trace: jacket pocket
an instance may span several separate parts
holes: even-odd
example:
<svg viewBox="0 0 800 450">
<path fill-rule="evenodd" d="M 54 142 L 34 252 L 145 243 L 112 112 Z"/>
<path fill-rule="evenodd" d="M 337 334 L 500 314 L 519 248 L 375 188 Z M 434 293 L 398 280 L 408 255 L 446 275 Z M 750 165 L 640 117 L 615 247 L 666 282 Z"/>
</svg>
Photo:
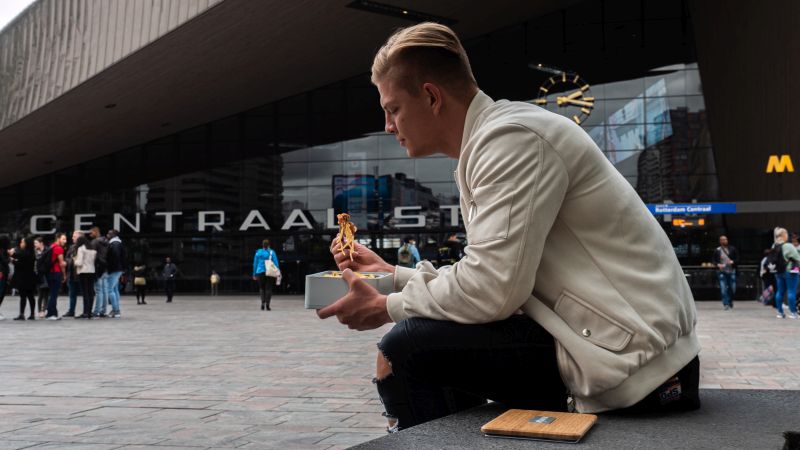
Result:
<svg viewBox="0 0 800 450">
<path fill-rule="evenodd" d="M 596 345 L 611 351 L 619 351 L 625 348 L 633 337 L 633 331 L 616 320 L 607 315 L 585 301 L 565 290 L 559 298 L 555 306 L 555 313 L 562 318 L 575 333 L 590 342 Z"/>
<path fill-rule="evenodd" d="M 513 203 L 513 183 L 500 183 L 476 188 L 472 194 L 472 200 L 469 205 L 468 219 L 470 223 L 470 229 L 469 244 L 475 244 L 500 239 L 507 239 L 509 232 L 510 217 Z"/>
</svg>

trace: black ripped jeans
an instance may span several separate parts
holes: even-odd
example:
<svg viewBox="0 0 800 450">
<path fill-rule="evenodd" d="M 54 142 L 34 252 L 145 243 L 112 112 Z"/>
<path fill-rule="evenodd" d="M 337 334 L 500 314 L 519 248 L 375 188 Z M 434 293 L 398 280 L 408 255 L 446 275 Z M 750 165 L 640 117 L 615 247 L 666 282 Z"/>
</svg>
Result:
<svg viewBox="0 0 800 450">
<path fill-rule="evenodd" d="M 384 336 L 378 346 L 391 365 L 393 375 L 375 381 L 388 418 L 397 420 L 397 430 L 406 428 L 483 404 L 490 399 L 514 408 L 565 411 L 567 406 L 567 393 L 557 368 L 554 339 L 536 322 L 524 315 L 515 315 L 505 320 L 486 324 L 471 325 L 417 318 L 401 321 Z"/>
<path fill-rule="evenodd" d="M 515 315 L 503 321 L 476 325 L 465 325 L 451 322 L 414 318 L 399 322 L 383 337 L 378 347 L 391 365 L 392 374 L 382 380 L 375 380 L 380 398 L 386 410 L 385 416 L 398 422 L 388 431 L 397 431 L 486 403 L 487 398 L 511 408 L 562 411 L 567 409 L 567 390 L 561 379 L 556 360 L 555 343 L 553 337 L 532 319 L 524 315 Z M 696 356 L 689 364 L 637 404 L 617 412 L 637 414 L 652 412 L 683 411 L 699 408 L 699 360 Z"/>
</svg>

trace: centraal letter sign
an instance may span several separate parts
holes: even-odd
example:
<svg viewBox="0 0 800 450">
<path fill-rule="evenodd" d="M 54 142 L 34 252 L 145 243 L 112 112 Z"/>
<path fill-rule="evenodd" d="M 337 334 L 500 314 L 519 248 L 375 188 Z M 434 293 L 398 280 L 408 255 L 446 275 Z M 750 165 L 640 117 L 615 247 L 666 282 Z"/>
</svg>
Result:
<svg viewBox="0 0 800 450">
<path fill-rule="evenodd" d="M 196 211 L 195 230 L 199 232 L 220 231 L 267 231 L 274 230 L 260 210 L 251 210 L 245 214 L 243 219 L 231 228 L 226 229 L 226 219 L 231 215 L 221 210 Z M 162 211 L 147 214 L 141 213 L 126 214 L 112 213 L 112 228 L 128 233 L 141 233 L 144 220 L 159 221 L 163 224 L 163 231 L 169 233 L 174 232 L 176 220 L 183 217 L 192 217 L 182 211 Z M 425 228 L 426 218 L 421 206 L 394 207 L 392 224 L 392 228 Z M 280 226 L 280 231 L 314 229 L 314 218 L 304 209 L 293 209 Z M 52 214 L 30 216 L 30 231 L 34 234 L 52 234 L 58 231 L 70 231 L 68 230 L 57 230 L 56 225 L 59 218 Z M 91 213 L 79 213 L 73 215 L 73 230 L 87 231 L 96 224 L 97 214 Z M 438 208 L 443 211 L 449 211 L 450 218 L 449 225 L 455 227 L 459 225 L 459 205 L 442 205 Z M 327 208 L 325 229 L 338 229 L 334 208 Z"/>
</svg>

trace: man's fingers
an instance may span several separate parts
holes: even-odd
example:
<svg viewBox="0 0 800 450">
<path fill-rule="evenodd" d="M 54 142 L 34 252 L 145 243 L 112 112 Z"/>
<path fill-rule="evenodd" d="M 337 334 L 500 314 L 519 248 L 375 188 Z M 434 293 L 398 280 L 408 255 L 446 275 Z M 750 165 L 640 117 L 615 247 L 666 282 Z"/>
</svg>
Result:
<svg viewBox="0 0 800 450">
<path fill-rule="evenodd" d="M 347 283 L 350 291 L 351 289 L 351 292 L 353 288 L 353 284 L 358 278 L 353 271 L 349 268 L 346 269 L 342 271 L 342 277 Z"/>
<path fill-rule="evenodd" d="M 330 247 L 331 252 L 334 253 L 337 251 L 337 247 L 341 246 L 340 245 L 340 243 L 339 234 L 337 234 L 332 241 Z"/>
<path fill-rule="evenodd" d="M 360 284 L 364 284 L 360 277 L 353 272 L 349 267 L 342 272 L 342 278 L 347 282 L 350 292 L 352 292 L 356 289 L 360 287 Z"/>
<path fill-rule="evenodd" d="M 338 312 L 340 308 L 340 304 L 343 299 L 340 299 L 324 308 L 317 310 L 317 314 L 320 319 L 326 319 L 334 315 Z"/>
</svg>

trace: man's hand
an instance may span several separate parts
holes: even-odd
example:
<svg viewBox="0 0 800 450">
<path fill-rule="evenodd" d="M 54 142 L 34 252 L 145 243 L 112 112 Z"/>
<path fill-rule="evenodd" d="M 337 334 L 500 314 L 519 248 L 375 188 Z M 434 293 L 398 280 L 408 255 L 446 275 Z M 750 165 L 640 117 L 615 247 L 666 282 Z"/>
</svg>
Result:
<svg viewBox="0 0 800 450">
<path fill-rule="evenodd" d="M 396 268 L 392 265 L 387 263 L 375 253 L 365 246 L 355 242 L 354 245 L 353 259 L 351 262 L 350 253 L 350 249 L 342 253 L 341 246 L 335 239 L 330 246 L 330 250 L 333 255 L 338 268 L 343 271 L 347 269 L 360 272 L 385 272 L 394 273 Z"/>
<path fill-rule="evenodd" d="M 359 331 L 374 329 L 392 321 L 388 313 L 386 304 L 387 296 L 381 294 L 362 280 L 351 270 L 345 269 L 342 274 L 343 279 L 348 283 L 349 293 L 331 305 L 317 311 L 319 318 L 324 319 L 335 315 L 341 323 L 346 325 L 351 329 L 361 330 Z"/>
</svg>

